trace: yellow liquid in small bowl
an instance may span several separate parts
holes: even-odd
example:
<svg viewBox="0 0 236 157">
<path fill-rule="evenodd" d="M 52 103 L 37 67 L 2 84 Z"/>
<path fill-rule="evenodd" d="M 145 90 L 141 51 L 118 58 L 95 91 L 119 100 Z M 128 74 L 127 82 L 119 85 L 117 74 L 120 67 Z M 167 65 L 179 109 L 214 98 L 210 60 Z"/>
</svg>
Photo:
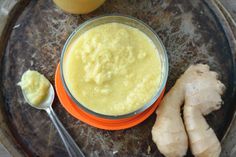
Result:
<svg viewBox="0 0 236 157">
<path fill-rule="evenodd" d="M 78 14 L 85 14 L 93 11 L 103 4 L 106 1 L 104 0 L 53 0 L 56 5 L 63 10 L 69 13 Z"/>
</svg>

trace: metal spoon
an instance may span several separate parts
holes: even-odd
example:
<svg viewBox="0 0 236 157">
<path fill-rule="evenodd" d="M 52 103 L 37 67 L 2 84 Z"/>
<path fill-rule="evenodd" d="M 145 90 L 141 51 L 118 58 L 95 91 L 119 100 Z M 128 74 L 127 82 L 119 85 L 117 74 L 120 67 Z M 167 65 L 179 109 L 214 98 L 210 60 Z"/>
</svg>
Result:
<svg viewBox="0 0 236 157">
<path fill-rule="evenodd" d="M 80 149 L 72 138 L 66 130 L 58 118 L 53 110 L 52 105 L 54 98 L 55 95 L 54 90 L 52 85 L 50 83 L 50 86 L 47 98 L 46 99 L 46 100 L 39 105 L 36 106 L 36 105 L 31 104 L 29 100 L 27 98 L 23 90 L 23 95 L 28 104 L 29 104 L 33 107 L 37 109 L 44 110 L 47 112 L 54 125 L 59 133 L 60 136 L 65 146 L 70 157 L 85 157 L 81 150 Z"/>
</svg>

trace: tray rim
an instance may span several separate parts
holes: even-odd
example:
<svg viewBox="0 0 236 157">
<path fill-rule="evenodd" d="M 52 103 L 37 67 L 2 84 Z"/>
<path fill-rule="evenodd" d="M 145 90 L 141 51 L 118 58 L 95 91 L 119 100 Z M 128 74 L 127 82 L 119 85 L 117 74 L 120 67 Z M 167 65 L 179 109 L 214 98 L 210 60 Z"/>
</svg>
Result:
<svg viewBox="0 0 236 157">
<path fill-rule="evenodd" d="M 232 58 L 234 72 L 233 73 L 234 86 L 232 95 L 234 100 L 236 101 L 236 62 L 235 64 L 236 58 L 236 37 L 235 37 L 232 29 L 224 14 L 221 10 L 217 4 L 216 0 L 202 0 L 214 16 L 215 20 L 219 23 L 221 27 L 229 45 L 233 59 Z M 26 153 L 24 147 L 22 150 L 22 147 L 16 137 L 8 123 L 8 119 L 4 116 L 4 110 L 5 110 L 2 99 L 2 90 L 0 90 L 0 123 L 1 121 L 0 128 L 0 141 L 10 153 L 13 156 L 29 156 Z M 35 3 L 29 0 L 15 0 L 16 2 L 14 6 L 9 10 L 9 16 L 5 25 L 2 34 L 0 34 L 0 43 L 4 43 L 0 45 L 0 61 L 2 61 L 5 51 L 8 40 L 12 30 L 12 28 L 19 17 L 25 10 L 30 3 Z M 236 116 L 236 106 L 235 104 L 233 110 L 234 114 L 232 116 L 227 129 L 221 140 L 221 143 L 228 135 Z M 0 72 L 2 71 L 2 67 L 0 63 Z M 4 138 L 4 136 L 6 137 L 8 138 Z M 1 78 L 0 81 L 2 81 Z"/>
<path fill-rule="evenodd" d="M 6 113 L 4 112 L 5 108 L 3 104 L 4 104 L 2 98 L 2 90 L 0 90 L 0 142 L 9 153 L 14 157 L 21 157 L 28 156 L 25 151 L 21 149 L 22 147 L 15 136 L 11 129 L 11 128 L 8 123 L 8 120 L 5 115 Z M 1 64 L 3 57 L 3 55 L 5 51 L 7 43 L 11 33 L 13 27 L 18 18 L 23 12 L 30 2 L 30 0 L 10 0 L 8 1 L 12 1 L 7 3 L 15 2 L 15 4 L 10 8 L 8 8 L 8 14 L 7 14 L 5 26 L 4 26 L 0 35 L 0 74 L 2 70 L 2 68 Z M 0 76 L 0 81 L 2 81 L 1 78 Z M 5 0 L 5 2 L 7 1 L 9 0 Z M 1 18 L 2 14 L 0 17 Z"/>
<path fill-rule="evenodd" d="M 218 4 L 216 3 L 221 3 L 217 0 L 204 0 L 210 10 L 212 11 L 213 15 L 215 15 L 216 19 L 220 24 L 221 27 L 224 32 L 224 34 L 226 37 L 227 38 L 230 49 L 231 49 L 231 54 L 233 58 L 232 60 L 233 64 L 233 71 L 234 69 L 233 76 L 233 81 L 234 79 L 233 85 L 234 85 L 233 89 L 232 98 L 234 101 L 235 103 L 236 99 L 236 62 L 235 64 L 236 58 L 236 37 L 235 37 L 231 26 L 230 25 L 229 21 L 228 21 L 226 16 L 225 16 L 223 11 L 220 9 Z M 227 129 L 221 140 L 221 142 L 225 140 L 228 135 L 234 121 L 236 117 L 236 105 L 234 105 L 233 112 L 234 112 L 232 116 Z M 230 42 L 228 41 L 232 41 L 233 42 Z"/>
</svg>

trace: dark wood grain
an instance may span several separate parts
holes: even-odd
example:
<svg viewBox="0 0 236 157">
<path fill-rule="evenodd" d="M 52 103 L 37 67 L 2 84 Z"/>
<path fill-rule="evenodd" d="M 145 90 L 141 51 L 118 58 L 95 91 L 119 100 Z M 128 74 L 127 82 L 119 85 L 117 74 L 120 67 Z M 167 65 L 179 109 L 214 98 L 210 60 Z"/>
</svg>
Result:
<svg viewBox="0 0 236 157">
<path fill-rule="evenodd" d="M 64 13 L 59 9 L 50 1 L 38 0 L 40 1 L 32 1 L 16 22 L 21 26 L 12 31 L 2 62 L 1 80 L 0 85 L 3 95 L 3 101 L 9 124 L 13 133 L 24 150 L 31 156 L 40 156 L 44 157 L 51 156 L 67 156 L 65 149 L 55 129 L 45 112 L 34 109 L 27 105 L 23 98 L 20 88 L 16 85 L 24 71 L 28 69 L 33 69 L 38 71 L 45 75 L 54 84 L 54 73 L 59 60 L 62 48 L 69 34 L 84 21 L 93 17 L 101 15 L 117 13 L 133 16 L 144 21 L 154 29 L 160 37 L 167 49 L 170 65 L 170 71 L 167 86 L 167 90 L 173 85 L 175 81 L 180 75 L 190 64 L 199 63 L 205 63 L 209 64 L 211 68 L 219 73 L 222 81 L 224 82 L 227 88 L 224 98 L 225 102 L 224 106 L 218 111 L 213 113 L 207 117 L 208 121 L 216 132 L 218 137 L 222 137 L 232 117 L 233 112 L 232 107 L 233 66 L 231 52 L 228 42 L 219 23 L 216 18 L 203 1 L 199 0 L 194 1 L 182 0 L 152 0 L 148 1 L 136 0 L 108 0 L 104 5 L 94 12 L 86 15 L 73 15 Z M 155 120 L 155 115 L 153 115 L 141 124 L 130 129 L 117 131 L 107 131 L 94 128 L 74 118 L 65 111 L 56 98 L 53 106 L 60 119 L 85 154 L 92 157 L 97 156 L 161 156 L 155 145 L 151 139 L 151 128 Z M 152 149 L 148 151 L 149 146 Z"/>
</svg>

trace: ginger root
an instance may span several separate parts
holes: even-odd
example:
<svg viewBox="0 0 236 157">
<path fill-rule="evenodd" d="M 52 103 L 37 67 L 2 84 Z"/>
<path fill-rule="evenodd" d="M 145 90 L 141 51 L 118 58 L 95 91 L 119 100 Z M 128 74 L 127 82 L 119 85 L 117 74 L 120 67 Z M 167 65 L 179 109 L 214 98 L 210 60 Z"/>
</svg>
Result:
<svg viewBox="0 0 236 157">
<path fill-rule="evenodd" d="M 220 143 L 217 138 L 213 130 L 209 126 L 203 116 L 208 114 L 215 110 L 219 109 L 222 103 L 221 94 L 222 96 L 225 87 L 217 78 L 217 73 L 209 70 L 209 66 L 201 64 L 197 64 L 189 67 L 182 76 L 178 79 L 176 83 L 163 99 L 163 100 L 156 112 L 157 114 L 157 118 L 152 130 L 152 134 L 153 140 L 156 144 L 161 153 L 168 157 L 179 157 L 185 155 L 188 147 L 188 137 L 189 139 L 190 147 L 193 154 L 198 157 L 218 157 L 221 151 Z M 184 102 L 184 124 L 183 124 L 180 113 L 180 108 L 183 104 Z M 186 127 L 187 133 L 186 135 L 185 127 Z"/>
</svg>

